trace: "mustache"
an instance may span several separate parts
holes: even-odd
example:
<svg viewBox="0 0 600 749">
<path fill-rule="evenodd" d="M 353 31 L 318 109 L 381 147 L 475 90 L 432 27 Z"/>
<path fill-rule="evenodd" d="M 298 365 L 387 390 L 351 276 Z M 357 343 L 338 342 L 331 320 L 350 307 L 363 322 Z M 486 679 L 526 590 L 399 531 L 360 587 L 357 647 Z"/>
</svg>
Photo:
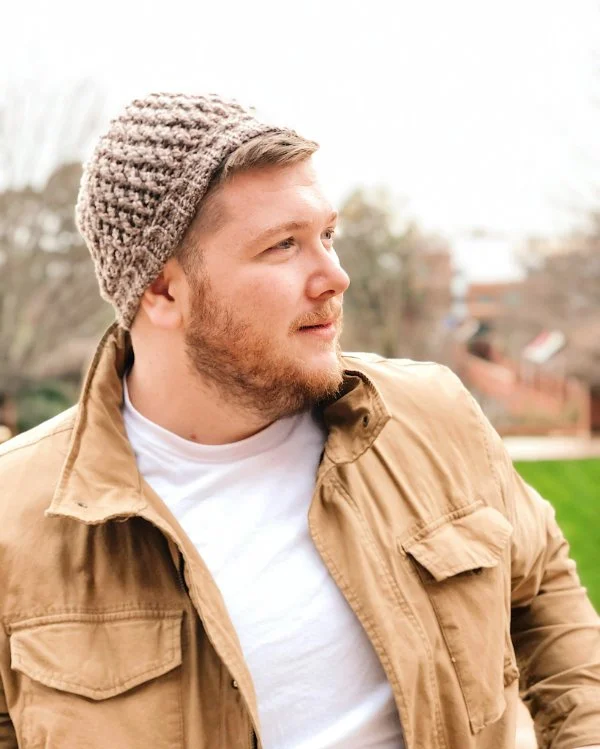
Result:
<svg viewBox="0 0 600 749">
<path fill-rule="evenodd" d="M 342 304 L 338 302 L 333 304 L 329 304 L 318 311 L 302 315 L 292 326 L 294 330 L 298 330 L 304 327 L 319 325 L 332 321 L 336 322 L 341 321 L 343 314 Z"/>
</svg>

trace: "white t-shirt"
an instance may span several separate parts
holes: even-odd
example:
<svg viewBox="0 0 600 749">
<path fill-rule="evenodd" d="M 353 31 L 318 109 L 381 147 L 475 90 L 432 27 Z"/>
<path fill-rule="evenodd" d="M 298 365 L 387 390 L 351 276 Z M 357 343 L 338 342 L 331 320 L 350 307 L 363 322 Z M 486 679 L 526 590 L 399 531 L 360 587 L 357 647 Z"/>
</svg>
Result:
<svg viewBox="0 0 600 749">
<path fill-rule="evenodd" d="M 165 502 L 197 548 L 220 589 L 254 681 L 265 749 L 393 749 L 402 747 L 400 722 L 390 687 L 368 638 L 326 569 L 310 538 L 307 517 L 326 435 L 309 413 L 279 420 L 252 437 L 227 445 L 202 445 L 184 439 L 151 422 L 133 408 L 125 386 L 124 417 L 127 434 L 135 452 L 140 473 Z"/>
</svg>

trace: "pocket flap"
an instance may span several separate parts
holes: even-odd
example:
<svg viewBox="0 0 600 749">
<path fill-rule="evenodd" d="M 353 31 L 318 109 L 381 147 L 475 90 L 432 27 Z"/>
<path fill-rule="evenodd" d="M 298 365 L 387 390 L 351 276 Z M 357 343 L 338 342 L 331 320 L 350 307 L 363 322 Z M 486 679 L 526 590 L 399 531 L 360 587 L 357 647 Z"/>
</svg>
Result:
<svg viewBox="0 0 600 749">
<path fill-rule="evenodd" d="M 418 562 L 439 582 L 457 574 L 483 568 L 496 566 L 513 530 L 512 525 L 499 511 L 491 507 L 481 507 L 463 516 L 447 522 L 431 530 L 421 531 L 410 539 L 402 544 L 402 548 Z"/>
<path fill-rule="evenodd" d="M 97 700 L 112 697 L 167 672 L 181 664 L 181 611 L 149 611 L 94 614 L 65 614 L 33 619 L 12 625 L 10 640 L 12 668 L 49 687 Z"/>
</svg>

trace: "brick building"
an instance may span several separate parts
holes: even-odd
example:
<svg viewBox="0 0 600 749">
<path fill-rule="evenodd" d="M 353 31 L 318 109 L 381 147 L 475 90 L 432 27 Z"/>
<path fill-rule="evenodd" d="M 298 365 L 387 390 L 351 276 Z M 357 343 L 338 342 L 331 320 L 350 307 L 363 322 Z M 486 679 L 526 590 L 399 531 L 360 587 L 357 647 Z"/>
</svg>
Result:
<svg viewBox="0 0 600 749">
<path fill-rule="evenodd" d="M 466 320 L 456 333 L 455 370 L 475 395 L 498 430 L 503 434 L 562 434 L 585 435 L 600 429 L 600 367 L 594 365 L 594 351 L 598 356 L 600 336 L 600 317 L 585 324 L 566 325 L 564 330 L 545 328 L 527 312 L 528 287 L 526 282 L 470 284 L 465 293 Z"/>
</svg>

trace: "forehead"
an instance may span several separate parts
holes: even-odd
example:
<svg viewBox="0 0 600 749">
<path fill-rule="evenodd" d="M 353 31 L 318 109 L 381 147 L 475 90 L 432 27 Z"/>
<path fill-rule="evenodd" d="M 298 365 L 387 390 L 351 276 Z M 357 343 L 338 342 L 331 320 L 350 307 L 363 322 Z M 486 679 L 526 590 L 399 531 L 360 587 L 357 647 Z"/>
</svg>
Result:
<svg viewBox="0 0 600 749">
<path fill-rule="evenodd" d="M 316 219 L 325 214 L 329 215 L 334 211 L 320 184 L 312 160 L 308 159 L 291 165 L 261 167 L 241 172 L 232 176 L 219 190 L 218 201 L 222 213 L 223 227 L 232 227 L 243 224 L 250 231 L 252 227 L 261 228 L 265 222 L 272 223 L 276 221 L 286 222 Z"/>
</svg>

